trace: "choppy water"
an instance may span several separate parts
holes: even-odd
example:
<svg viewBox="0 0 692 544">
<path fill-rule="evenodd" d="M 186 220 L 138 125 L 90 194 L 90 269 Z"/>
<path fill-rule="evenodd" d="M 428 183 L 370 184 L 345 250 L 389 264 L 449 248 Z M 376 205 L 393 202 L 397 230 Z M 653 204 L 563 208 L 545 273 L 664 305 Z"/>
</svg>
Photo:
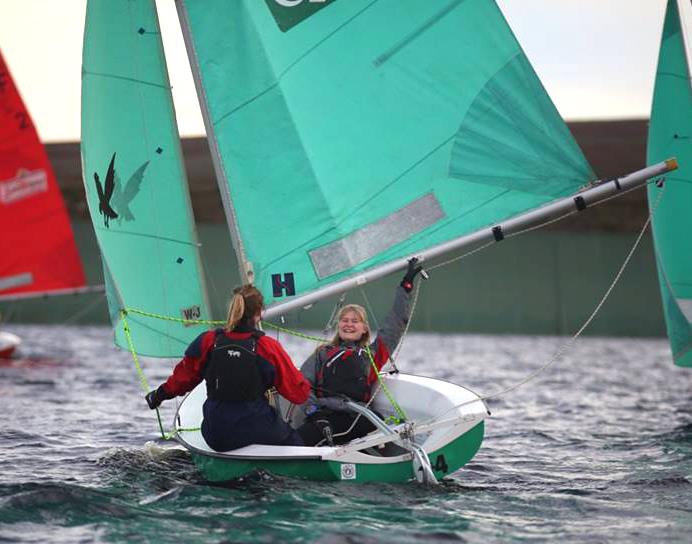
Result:
<svg viewBox="0 0 692 544">
<path fill-rule="evenodd" d="M 540 378 L 489 405 L 494 415 L 487 422 L 486 440 L 474 460 L 435 488 L 407 485 L 317 483 L 258 475 L 227 486 L 210 486 L 200 478 L 187 453 L 157 439 L 156 417 L 146 407 L 130 355 L 113 349 L 108 328 L 16 326 L 10 329 L 25 338 L 22 358 L 0 367 L 0 541 L 5 542 L 407 542 L 494 542 L 519 541 L 608 542 L 690 542 L 692 531 L 692 371 L 673 367 L 665 340 L 586 338 Z M 453 380 L 483 394 L 511 385 L 545 363 L 565 338 L 409 334 L 399 364 L 403 370 Z M 147 360 L 143 362 L 151 384 L 157 384 L 170 372 L 171 361 Z M 313 346 L 286 340 L 289 350 L 299 361 Z M 173 416 L 171 402 L 164 412 L 167 421 Z"/>
</svg>

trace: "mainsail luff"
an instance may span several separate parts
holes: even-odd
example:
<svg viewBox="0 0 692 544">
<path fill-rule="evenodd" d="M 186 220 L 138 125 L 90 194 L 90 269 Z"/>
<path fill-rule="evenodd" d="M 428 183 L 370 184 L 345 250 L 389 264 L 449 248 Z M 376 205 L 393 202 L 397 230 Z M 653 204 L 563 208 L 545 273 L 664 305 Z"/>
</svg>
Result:
<svg viewBox="0 0 692 544">
<path fill-rule="evenodd" d="M 207 134 L 207 139 L 209 146 L 213 165 L 219 188 L 231 239 L 238 263 L 241 282 L 246 283 L 254 283 L 254 274 L 252 270 L 252 265 L 247 259 L 246 252 L 239 231 L 236 215 L 230 193 L 228 179 L 220 157 L 217 141 L 212 126 L 211 116 L 206 100 L 204 87 L 201 81 L 201 75 L 193 41 L 191 37 L 188 17 L 184 4 L 181 0 L 174 0 L 178 14 L 195 85 L 198 94 L 201 111 Z"/>
<path fill-rule="evenodd" d="M 637 188 L 647 183 L 650 178 L 662 175 L 677 168 L 677 163 L 673 158 L 620 178 L 609 180 L 572 196 L 564 198 L 521 215 L 482 229 L 459 238 L 411 255 L 417 257 L 422 262 L 443 256 L 452 252 L 477 247 L 494 241 L 498 242 L 504 238 L 569 214 L 582 211 L 611 197 Z M 268 308 L 263 316 L 268 319 L 314 303 L 327 297 L 335 295 L 406 268 L 408 260 L 402 259 L 368 271 L 356 277 L 339 282 L 319 291 L 304 294 L 288 301 Z"/>
</svg>

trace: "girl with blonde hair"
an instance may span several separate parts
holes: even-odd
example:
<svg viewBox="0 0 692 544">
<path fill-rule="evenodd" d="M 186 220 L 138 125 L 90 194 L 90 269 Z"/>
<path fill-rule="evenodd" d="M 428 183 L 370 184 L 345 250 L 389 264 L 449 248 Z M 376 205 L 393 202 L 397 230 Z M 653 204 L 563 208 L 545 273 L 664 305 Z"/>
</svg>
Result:
<svg viewBox="0 0 692 544">
<path fill-rule="evenodd" d="M 339 313 L 336 333 L 333 339 L 327 344 L 321 346 L 302 364 L 301 371 L 313 386 L 310 396 L 304 406 L 305 421 L 297 430 L 306 445 L 341 444 L 366 434 L 375 428 L 371 422 L 348 410 L 345 404 L 346 400 L 364 403 L 370 401 L 372 385 L 377 379 L 377 373 L 387 361 L 399 342 L 409 320 L 412 288 L 415 277 L 422 269 L 414 258 L 409 261 L 407 272 L 396 291 L 393 307 L 384 319 L 375 339 L 371 343 L 371 333 L 365 309 L 359 305 L 351 304 L 344 306 Z"/>
<path fill-rule="evenodd" d="M 155 410 L 163 401 L 189 392 L 204 379 L 206 383 L 207 399 L 203 406 L 202 434 L 208 445 L 216 451 L 226 451 L 252 444 L 303 445 L 301 438 L 277 413 L 267 400 L 265 392 L 274 386 L 287 400 L 296 403 L 305 403 L 311 386 L 297 369 L 279 342 L 257 329 L 263 307 L 263 297 L 260 291 L 250 284 L 234 289 L 225 326 L 200 334 L 188 347 L 183 358 L 176 366 L 171 376 L 156 389 L 147 394 L 145 398 L 150 408 Z"/>
</svg>

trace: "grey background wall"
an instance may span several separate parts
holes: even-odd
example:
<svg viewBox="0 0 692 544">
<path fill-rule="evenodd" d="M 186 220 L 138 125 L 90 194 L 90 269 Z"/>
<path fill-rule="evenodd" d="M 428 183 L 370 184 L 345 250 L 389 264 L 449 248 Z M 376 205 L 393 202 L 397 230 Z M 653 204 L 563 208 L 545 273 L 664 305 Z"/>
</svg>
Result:
<svg viewBox="0 0 692 544">
<path fill-rule="evenodd" d="M 627 254 L 647 216 L 645 191 L 636 191 L 544 229 L 502 242 L 484 251 L 436 270 L 423 285 L 415 317 L 412 323 L 414 329 L 427 331 L 526 334 L 570 334 L 577 330 L 601 298 Z M 223 318 L 230 289 L 238 283 L 237 267 L 232 253 L 205 139 L 183 140 L 183 149 L 215 317 Z M 597 335 L 659 336 L 665 334 L 651 240 L 647 235 L 611 297 L 586 333 Z M 570 123 L 570 128 L 599 176 L 603 178 L 624 174 L 644 166 L 647 121 L 634 121 Z M 60 143 L 47 146 L 72 219 L 76 237 L 90 283 L 102 283 L 99 255 L 84 198 L 78 143 Z M 109 320 L 103 295 L 52 298 L 0 304 L 3 319 L 15 322 L 73 323 L 105 323 Z M 386 311 L 399 278 L 385 278 L 366 287 L 364 293 L 354 292 L 348 300 L 369 304 L 380 314 Z M 305 312 L 287 317 L 287 325 L 304 328 L 322 328 L 332 308 L 334 301 L 326 301 Z"/>
</svg>

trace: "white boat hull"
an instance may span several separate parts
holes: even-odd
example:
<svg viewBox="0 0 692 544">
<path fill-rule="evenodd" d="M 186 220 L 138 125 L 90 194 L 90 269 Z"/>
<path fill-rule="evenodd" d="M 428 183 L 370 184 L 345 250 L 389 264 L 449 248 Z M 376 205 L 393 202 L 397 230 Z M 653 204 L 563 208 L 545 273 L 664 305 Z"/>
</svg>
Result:
<svg viewBox="0 0 692 544">
<path fill-rule="evenodd" d="M 0 331 L 0 358 L 10 358 L 21 343 L 20 337 L 14 334 L 8 332 Z"/>
<path fill-rule="evenodd" d="M 392 435 L 377 431 L 343 446 L 309 447 L 252 445 L 227 452 L 216 452 L 207 445 L 199 430 L 202 419 L 202 406 L 207 396 L 203 382 L 184 399 L 177 413 L 175 425 L 179 442 L 191 452 L 195 461 L 209 481 L 222 481 L 239 477 L 251 471 L 261 469 L 278 474 L 320 480 L 393 481 L 407 481 L 415 478 L 411 452 L 395 445 L 406 434 L 405 425 L 392 427 L 396 432 Z M 437 478 L 452 472 L 470 460 L 479 448 L 483 438 L 484 420 L 488 415 L 487 407 L 476 394 L 462 387 L 446 381 L 400 373 L 386 376 L 386 386 L 413 424 L 414 440 L 428 455 Z M 371 406 L 385 417 L 395 414 L 387 396 L 380 392 Z"/>
</svg>

